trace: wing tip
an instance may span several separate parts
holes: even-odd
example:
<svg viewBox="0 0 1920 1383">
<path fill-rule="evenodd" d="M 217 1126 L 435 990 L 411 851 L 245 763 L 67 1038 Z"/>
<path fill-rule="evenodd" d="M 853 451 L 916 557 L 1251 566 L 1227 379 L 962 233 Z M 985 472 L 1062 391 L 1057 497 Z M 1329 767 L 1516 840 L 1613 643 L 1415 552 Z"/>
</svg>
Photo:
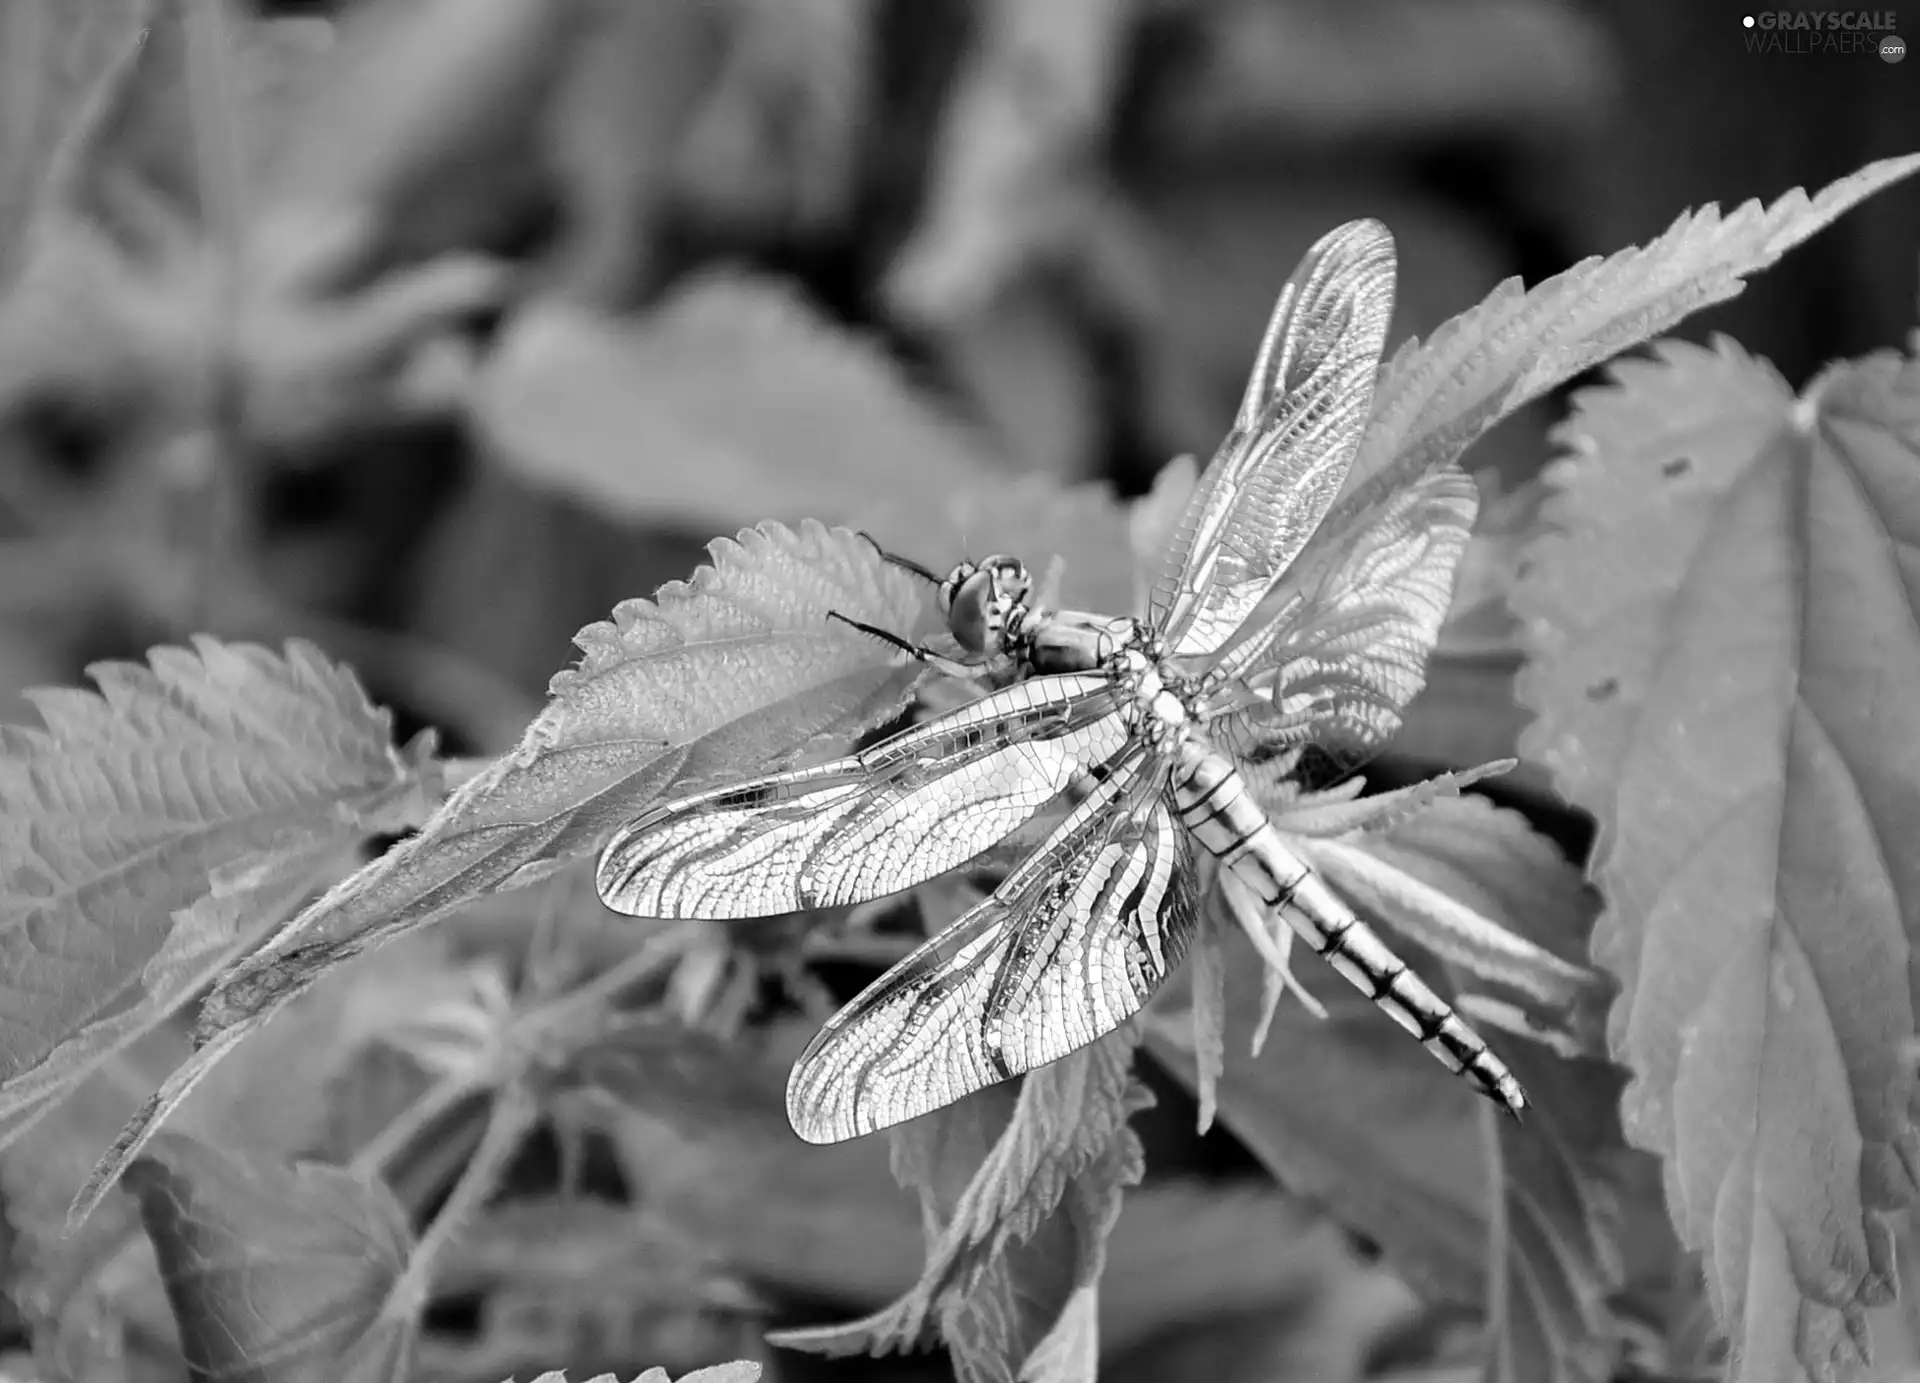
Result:
<svg viewBox="0 0 1920 1383">
<path fill-rule="evenodd" d="M 1349 248 L 1358 259 L 1380 255 L 1393 256 L 1396 252 L 1396 241 L 1391 229 L 1382 221 L 1373 217 L 1361 217 L 1346 222 L 1326 234 L 1315 248 L 1330 251 L 1337 247 Z"/>
<path fill-rule="evenodd" d="M 790 1074 L 786 1091 L 786 1111 L 789 1125 L 798 1138 L 812 1146 L 830 1146 L 876 1131 L 876 1127 L 859 1127 L 858 1108 L 852 1120 L 827 1114 L 820 1106 L 813 1089 L 815 1083 L 806 1077 L 807 1058 L 804 1054 L 795 1064 Z"/>
</svg>

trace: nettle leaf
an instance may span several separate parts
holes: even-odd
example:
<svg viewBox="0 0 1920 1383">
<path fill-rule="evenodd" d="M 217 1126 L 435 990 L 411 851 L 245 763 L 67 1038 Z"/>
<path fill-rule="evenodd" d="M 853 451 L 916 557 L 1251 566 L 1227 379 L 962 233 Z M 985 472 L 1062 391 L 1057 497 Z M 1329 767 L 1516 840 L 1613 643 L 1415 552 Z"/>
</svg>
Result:
<svg viewBox="0 0 1920 1383">
<path fill-rule="evenodd" d="M 930 1241 L 922 1278 L 905 1297 L 874 1315 L 843 1326 L 782 1332 L 769 1338 L 780 1345 L 834 1356 L 915 1348 L 936 1324 L 961 1379 L 1090 1379 L 1097 1351 L 1097 1282 L 1123 1189 L 1137 1182 L 1143 1170 L 1140 1146 L 1127 1121 L 1152 1099 L 1131 1073 L 1137 1035 L 1129 1027 L 1026 1076 L 1016 1097 L 1006 1086 L 995 1086 L 893 1130 L 894 1170 L 901 1183 L 919 1188 Z"/>
<path fill-rule="evenodd" d="M 1587 930 L 1585 914 L 1562 903 L 1552 911 L 1577 925 L 1578 931 L 1538 942 L 1503 925 L 1501 915 L 1519 915 L 1536 928 L 1540 920 L 1532 910 L 1505 908 L 1500 893 L 1512 887 L 1507 874 L 1549 879 L 1566 866 L 1553 842 L 1535 834 L 1519 814 L 1494 807 L 1481 797 L 1435 797 L 1418 816 L 1346 838 L 1296 838 L 1302 856 L 1351 903 L 1474 977 L 1519 991 L 1538 1005 L 1565 1012 L 1596 989 L 1600 978 L 1588 968 L 1555 953 L 1573 950 Z"/>
<path fill-rule="evenodd" d="M 1203 1135 L 1211 1129 L 1218 1109 L 1218 1085 L 1225 1062 L 1225 961 L 1213 907 L 1204 909 L 1187 956 L 1191 988 L 1189 1019 L 1197 1101 L 1197 1132 Z"/>
<path fill-rule="evenodd" d="M 643 317 L 611 319 L 553 302 L 517 313 L 475 397 L 478 424 L 501 458 L 539 484 L 578 495 L 599 509 L 698 529 L 814 514 L 844 520 L 867 509 L 877 496 L 949 493 L 971 485 L 993 469 L 986 450 L 958 421 L 943 415 L 881 350 L 830 322 L 786 284 L 737 274 L 708 274 L 692 280 Z"/>
<path fill-rule="evenodd" d="M 389 1301 L 406 1265 L 412 1242 L 405 1215 L 386 1187 L 337 1168 L 308 1164 L 296 1168 L 224 1152 L 169 1132 L 127 1170 L 126 1186 L 137 1199 L 179 1327 L 183 1354 L 196 1377 L 219 1383 L 335 1383 L 396 1383 L 411 1376 L 415 1303 Z"/>
<path fill-rule="evenodd" d="M 759 1383 L 763 1370 L 760 1364 L 750 1361 L 736 1361 L 694 1370 L 681 1376 L 678 1380 L 671 1379 L 664 1368 L 654 1367 L 637 1376 L 630 1383 Z M 558 1371 L 548 1371 L 538 1376 L 533 1383 L 568 1383 L 568 1375 Z M 619 1379 L 611 1373 L 603 1373 L 583 1383 L 620 1383 Z"/>
<path fill-rule="evenodd" d="M 196 1037 L 204 1045 L 130 1125 L 89 1191 L 96 1196 L 163 1114 L 228 1050 L 283 1003 L 343 960 L 427 924 L 477 896 L 532 881 L 555 864 L 593 848 L 613 826 L 665 794 L 695 792 L 829 743 L 835 750 L 900 712 L 919 673 L 918 665 L 847 625 L 827 618 L 829 611 L 910 634 L 927 615 L 919 579 L 887 564 L 860 535 L 809 523 L 796 530 L 770 523 L 710 546 L 715 563 L 579 632 L 582 661 L 551 680 L 549 704 L 517 748 L 462 785 L 418 832 L 313 903 L 268 945 L 225 972 L 202 1006 Z"/>
<path fill-rule="evenodd" d="M 137 975 L 137 989 L 119 1006 L 86 1024 L 0 1092 L 0 1146 L 11 1142 L 110 1057 L 151 1030 L 220 972 L 238 953 L 286 920 L 324 879 L 328 866 L 337 864 L 337 848 L 324 851 L 291 851 L 282 867 L 233 879 L 215 876 L 208 896 L 175 914 L 165 940 Z"/>
<path fill-rule="evenodd" d="M 304 643 L 289 643 L 284 657 L 253 645 L 225 645 L 203 637 L 192 649 L 156 648 L 145 665 L 103 662 L 88 670 L 100 691 L 44 690 L 28 693 L 47 728 L 0 727 L 0 1038 L 0 1109 L 12 1114 L 52 1093 L 181 1002 L 217 960 L 263 923 L 282 915 L 326 866 L 369 834 L 415 822 L 432 778 L 424 762 L 428 742 L 395 751 L 389 715 L 372 707 L 353 675 Z"/>
<path fill-rule="evenodd" d="M 1575 453 L 1547 474 L 1559 492 L 1547 515 L 1565 531 L 1539 540 L 1513 600 L 1532 648 L 1521 695 L 1539 714 L 1524 742 L 1602 827 L 1593 872 L 1607 901 L 1593 953 L 1623 984 L 1608 1027 L 1613 1052 L 1635 1073 L 1623 1106 L 1628 1136 L 1664 1157 L 1669 1205 L 1684 1242 L 1703 1253 L 1715 1310 L 1749 1376 L 1823 1375 L 1866 1349 L 1864 1310 L 1893 1292 L 1889 1215 L 1913 1203 L 1920 1157 L 1914 1122 L 1915 989 L 1909 963 L 1920 911 L 1920 703 L 1919 580 L 1909 554 L 1920 541 L 1920 491 L 1911 460 L 1920 436 L 1920 366 L 1887 356 L 1831 370 L 1797 400 L 1773 371 L 1723 340 L 1712 350 L 1666 342 L 1653 359 L 1617 365 L 1614 387 L 1584 392 L 1562 434 Z"/>
<path fill-rule="evenodd" d="M 1341 982 L 1313 986 L 1329 1013 L 1323 1022 L 1297 1004 L 1281 1004 L 1264 1055 L 1254 1056 L 1236 1035 L 1251 1031 L 1262 1013 L 1262 966 L 1241 935 L 1224 936 L 1228 1041 L 1218 1094 L 1220 1118 L 1286 1186 L 1325 1202 L 1336 1216 L 1376 1240 L 1397 1266 L 1432 1298 L 1485 1309 L 1505 1301 L 1505 1316 L 1491 1322 L 1497 1356 L 1511 1362 L 1513 1378 L 1602 1379 L 1615 1350 L 1605 1300 L 1621 1278 L 1613 1211 L 1614 1158 L 1626 1151 L 1609 1112 L 1620 1076 L 1602 1061 L 1566 1061 L 1528 1042 L 1499 1041 L 1535 1104 L 1523 1126 L 1497 1120 L 1505 1175 L 1489 1167 L 1483 1101 L 1367 1001 Z M 1518 815 L 1471 797 L 1440 797 L 1424 813 L 1358 839 L 1431 882 L 1459 890 L 1476 912 L 1510 932 L 1554 949 L 1578 951 L 1592 914 L 1592 901 L 1577 872 Z M 1508 1237 L 1503 1291 L 1488 1294 L 1489 1186 L 1504 1187 Z M 1158 1030 L 1148 1030 L 1147 1045 L 1183 1082 L 1198 1084 L 1194 1056 Z"/>
<path fill-rule="evenodd" d="M 1356 515 L 1453 459 L 1506 415 L 1617 354 L 1670 329 L 1693 313 L 1739 295 L 1747 277 L 1765 268 L 1859 202 L 1920 169 L 1920 154 L 1870 164 L 1809 197 L 1797 188 L 1767 206 L 1750 199 L 1724 218 L 1714 204 L 1682 215 L 1650 245 L 1589 258 L 1526 291 L 1517 276 L 1502 283 L 1485 300 L 1443 324 L 1424 341 L 1407 340 L 1384 366 L 1375 390 L 1373 415 L 1340 499 L 1322 527 L 1343 533 Z"/>
</svg>

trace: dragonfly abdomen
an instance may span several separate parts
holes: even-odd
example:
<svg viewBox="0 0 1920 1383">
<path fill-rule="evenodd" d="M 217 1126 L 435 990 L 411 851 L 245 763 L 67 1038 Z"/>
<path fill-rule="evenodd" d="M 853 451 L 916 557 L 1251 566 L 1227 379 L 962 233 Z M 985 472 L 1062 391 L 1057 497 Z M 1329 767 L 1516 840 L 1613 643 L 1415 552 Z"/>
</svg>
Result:
<svg viewBox="0 0 1920 1383">
<path fill-rule="evenodd" d="M 1367 996 L 1456 1074 L 1462 1074 L 1515 1115 L 1525 1108 L 1526 1098 L 1515 1076 L 1443 999 L 1433 991 L 1299 858 L 1248 791 L 1233 763 L 1219 752 L 1192 745 L 1176 761 L 1170 786 L 1179 819 L 1199 842 L 1239 878 L 1269 911 L 1277 910 L 1288 925 L 1350 983 Z"/>
</svg>

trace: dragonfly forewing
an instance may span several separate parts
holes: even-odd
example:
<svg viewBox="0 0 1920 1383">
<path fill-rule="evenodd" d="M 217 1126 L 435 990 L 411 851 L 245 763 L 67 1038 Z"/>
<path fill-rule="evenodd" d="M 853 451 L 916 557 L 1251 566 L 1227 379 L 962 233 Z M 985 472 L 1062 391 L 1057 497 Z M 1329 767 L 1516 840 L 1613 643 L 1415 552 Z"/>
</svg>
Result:
<svg viewBox="0 0 1920 1383">
<path fill-rule="evenodd" d="M 598 863 L 597 886 L 607 906 L 636 917 L 732 920 L 855 903 L 903 890 L 967 862 L 1023 827 L 1085 771 L 1112 758 L 1127 742 L 1127 729 L 1105 675 L 1086 674 L 1033 679 L 1004 689 L 850 757 L 820 766 L 772 775 L 680 800 L 644 814 L 617 832 Z"/>
<path fill-rule="evenodd" d="M 1212 652 L 1227 641 L 1259 604 L 1266 590 L 1305 546 L 1340 491 L 1364 433 L 1394 300 L 1395 256 L 1392 235 L 1379 222 L 1359 219 L 1317 240 L 1288 281 L 1275 308 L 1234 425 L 1188 503 L 1150 594 L 1149 616 L 1173 657 Z"/>
</svg>

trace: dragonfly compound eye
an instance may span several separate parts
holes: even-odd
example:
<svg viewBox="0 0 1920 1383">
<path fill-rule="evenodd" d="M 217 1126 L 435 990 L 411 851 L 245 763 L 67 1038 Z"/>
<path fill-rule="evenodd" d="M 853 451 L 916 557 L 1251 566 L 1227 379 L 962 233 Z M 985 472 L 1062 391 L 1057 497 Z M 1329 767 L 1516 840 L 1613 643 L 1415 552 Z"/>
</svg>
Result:
<svg viewBox="0 0 1920 1383">
<path fill-rule="evenodd" d="M 954 608 L 962 590 L 981 568 L 969 561 L 960 563 L 954 567 L 944 581 L 940 582 L 937 589 L 937 602 L 942 613 L 946 614 Z"/>
<path fill-rule="evenodd" d="M 982 654 L 991 652 L 990 642 L 997 644 L 1004 613 L 998 608 L 999 598 L 992 575 L 988 570 L 966 564 L 957 568 L 942 589 L 941 598 L 953 636 L 969 653 Z"/>
</svg>

